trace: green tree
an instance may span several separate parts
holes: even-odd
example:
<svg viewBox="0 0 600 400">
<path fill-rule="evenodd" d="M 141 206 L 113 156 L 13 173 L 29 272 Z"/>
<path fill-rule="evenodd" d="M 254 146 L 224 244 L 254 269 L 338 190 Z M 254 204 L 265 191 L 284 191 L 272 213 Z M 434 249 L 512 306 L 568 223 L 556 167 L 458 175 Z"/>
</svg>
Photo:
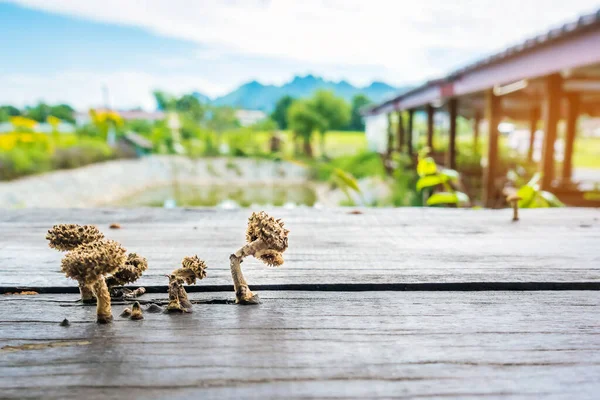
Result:
<svg viewBox="0 0 600 400">
<path fill-rule="evenodd" d="M 309 106 L 320 116 L 323 123 L 320 130 L 318 130 L 321 136 L 320 145 L 321 143 L 321 155 L 325 156 L 325 135 L 328 130 L 337 130 L 344 129 L 348 124 L 350 120 L 350 107 L 344 99 L 336 96 L 332 91 L 322 90 L 318 90 L 315 94 L 309 101 Z"/>
<path fill-rule="evenodd" d="M 347 129 L 354 131 L 364 131 L 365 127 L 364 122 L 359 110 L 372 103 L 367 96 L 363 94 L 358 94 L 353 97 L 351 107 L 351 113 L 350 122 Z"/>
<path fill-rule="evenodd" d="M 50 107 L 50 115 L 60 119 L 60 120 L 72 123 L 76 122 L 75 121 L 74 114 L 75 110 L 69 105 L 65 104 L 58 104 Z"/>
<path fill-rule="evenodd" d="M 208 128 L 218 133 L 222 133 L 224 131 L 229 129 L 233 129 L 239 127 L 239 122 L 235 115 L 235 111 L 232 107 L 223 106 L 221 107 L 213 107 L 210 113 L 210 117 L 207 123 Z"/>
<path fill-rule="evenodd" d="M 291 96 L 282 96 L 277 102 L 274 110 L 271 115 L 271 119 L 275 121 L 279 127 L 279 129 L 284 130 L 288 129 L 288 111 L 290 107 L 294 100 Z"/>
<path fill-rule="evenodd" d="M 196 97 L 190 94 L 187 94 L 175 100 L 174 105 L 175 109 L 180 112 L 186 113 L 193 119 L 199 123 L 203 118 L 205 113 L 205 108 Z"/>
<path fill-rule="evenodd" d="M 5 106 L 0 106 L 0 122 L 4 122 L 9 120 L 10 117 L 22 115 L 19 109 L 11 105 L 3 105 Z"/>
<path fill-rule="evenodd" d="M 288 109 L 287 119 L 289 124 L 289 128 L 294 132 L 294 138 L 302 137 L 304 145 L 304 152 L 308 157 L 312 157 L 313 153 L 311 143 L 312 134 L 316 131 L 322 132 L 326 129 L 327 123 L 319 112 L 314 107 L 310 100 L 295 100 Z"/>
<path fill-rule="evenodd" d="M 157 90 L 153 92 L 153 95 L 157 104 L 157 108 L 160 110 L 169 110 L 173 108 L 175 104 L 175 99 L 171 96 L 165 92 Z"/>
<path fill-rule="evenodd" d="M 51 107 L 43 102 L 39 102 L 36 106 L 30 107 L 26 107 L 23 114 L 28 118 L 32 119 L 39 122 L 44 122 L 48 119 L 46 118 L 51 115 Z"/>
</svg>

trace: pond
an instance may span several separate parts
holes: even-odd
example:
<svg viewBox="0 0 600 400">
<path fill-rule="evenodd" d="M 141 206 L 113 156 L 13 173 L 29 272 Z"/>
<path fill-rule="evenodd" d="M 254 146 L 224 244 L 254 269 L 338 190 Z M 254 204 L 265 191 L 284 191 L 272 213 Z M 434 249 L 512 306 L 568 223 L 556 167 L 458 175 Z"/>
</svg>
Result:
<svg viewBox="0 0 600 400">
<path fill-rule="evenodd" d="M 132 207 L 140 206 L 163 207 L 169 208 L 174 207 L 206 207 L 219 206 L 224 208 L 249 207 L 254 204 L 259 205 L 288 206 L 292 205 L 297 206 L 303 205 L 313 207 L 317 201 L 317 196 L 314 186 L 308 183 L 301 184 L 255 184 L 235 185 L 192 185 L 176 184 L 151 188 L 120 200 L 116 205 Z"/>
</svg>

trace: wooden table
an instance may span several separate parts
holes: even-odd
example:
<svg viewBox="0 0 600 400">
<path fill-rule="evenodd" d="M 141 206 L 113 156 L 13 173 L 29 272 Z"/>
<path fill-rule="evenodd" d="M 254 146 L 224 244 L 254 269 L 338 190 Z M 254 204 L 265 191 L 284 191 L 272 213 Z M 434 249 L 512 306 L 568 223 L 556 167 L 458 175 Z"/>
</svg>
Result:
<svg viewBox="0 0 600 400">
<path fill-rule="evenodd" d="M 347 209 L 276 209 L 269 212 L 284 219 L 291 232 L 285 266 L 273 270 L 249 259 L 242 266 L 252 289 L 258 289 L 263 303 L 258 306 L 234 306 L 227 256 L 243 244 L 247 210 L 177 209 L 86 210 L 0 210 L 0 291 L 7 292 L 35 289 L 40 295 L 0 295 L 0 398 L 113 398 L 117 399 L 242 398 L 560 398 L 595 399 L 600 391 L 600 211 L 592 209 L 521 210 L 521 222 L 511 223 L 511 210 L 362 209 L 362 214 L 349 214 Z M 150 290 L 141 299 L 144 304 L 166 302 L 166 277 L 184 256 L 197 253 L 209 266 L 207 279 L 187 288 L 194 303 L 194 314 L 178 315 L 145 313 L 142 322 L 118 317 L 126 303 L 113 301 L 114 324 L 96 325 L 94 307 L 80 305 L 74 283 L 60 274 L 60 253 L 48 248 L 43 235 L 52 224 L 64 222 L 93 223 L 124 246 L 147 257 L 151 268 L 139 282 Z M 108 230 L 109 223 L 120 222 L 122 229 Z M 71 322 L 68 328 L 58 325 L 65 317 Z"/>
</svg>

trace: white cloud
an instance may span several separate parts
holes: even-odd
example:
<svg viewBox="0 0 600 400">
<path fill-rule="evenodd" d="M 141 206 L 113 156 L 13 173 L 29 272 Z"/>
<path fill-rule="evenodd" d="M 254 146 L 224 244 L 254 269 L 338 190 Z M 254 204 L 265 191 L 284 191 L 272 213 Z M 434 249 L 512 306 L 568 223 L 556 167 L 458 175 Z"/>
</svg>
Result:
<svg viewBox="0 0 600 400">
<path fill-rule="evenodd" d="M 599 0 L 550 1 L 546 0 L 420 0 L 144 0 L 12 0 L 24 6 L 96 21 L 139 27 L 158 34 L 199 43 L 198 50 L 186 55 L 156 60 L 156 65 L 169 70 L 168 74 L 145 72 L 143 64 L 137 69 L 118 70 L 110 73 L 90 71 L 48 71 L 38 75 L 0 74 L 0 103 L 28 104 L 41 99 L 50 102 L 64 101 L 83 107 L 102 104 L 102 84 L 108 85 L 116 107 L 153 106 L 151 90 L 161 88 L 177 94 L 195 89 L 212 96 L 220 95 L 245 81 L 257 79 L 264 83 L 280 84 L 297 74 L 311 73 L 335 80 L 347 79 L 356 84 L 366 84 L 375 79 L 384 80 L 394 84 L 415 83 L 442 75 L 478 57 L 510 45 L 600 7 Z M 203 75 L 206 70 L 194 69 L 198 63 L 212 71 Z"/>
<path fill-rule="evenodd" d="M 547 0 L 459 0 L 455 1 L 439 0 L 302 0 L 167 0 L 126 1 L 118 0 L 86 1 L 74 0 L 15 0 L 21 5 L 102 21 L 142 27 L 163 35 L 190 40 L 209 46 L 206 57 L 210 59 L 222 52 L 291 59 L 315 64 L 366 65 L 385 66 L 398 76 L 394 81 L 416 81 L 440 74 L 456 66 L 442 63 L 432 66 L 427 54 L 433 49 L 453 49 L 462 54 L 489 52 L 519 41 L 528 36 L 600 7 L 598 0 L 553 1 L 551 6 Z"/>
<path fill-rule="evenodd" d="M 44 101 L 48 103 L 60 103 L 64 102 L 76 105 L 77 108 L 83 109 L 104 105 L 103 94 L 103 86 L 108 87 L 110 107 L 123 108 L 139 106 L 149 110 L 156 106 L 151 92 L 156 89 L 162 89 L 174 94 L 181 94 L 189 92 L 190 88 L 198 87 L 207 88 L 206 93 L 221 92 L 225 90 L 197 76 L 152 74 L 135 71 L 120 71 L 109 73 L 100 73 L 85 71 L 65 71 L 42 76 L 29 74 L 8 74 L 0 76 L 0 104 L 13 104 L 17 106 L 29 105 L 37 101 Z"/>
</svg>

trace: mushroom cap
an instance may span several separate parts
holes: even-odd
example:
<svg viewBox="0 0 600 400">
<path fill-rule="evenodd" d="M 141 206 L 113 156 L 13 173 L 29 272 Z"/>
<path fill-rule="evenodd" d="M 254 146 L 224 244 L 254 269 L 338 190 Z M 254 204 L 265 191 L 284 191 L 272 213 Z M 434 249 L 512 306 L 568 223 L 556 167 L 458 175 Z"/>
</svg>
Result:
<svg viewBox="0 0 600 400">
<path fill-rule="evenodd" d="M 126 250 L 117 242 L 110 240 L 103 239 L 95 242 L 84 244 L 66 254 L 61 263 L 62 269 L 66 276 L 85 284 L 91 284 L 106 275 L 114 272 L 124 265 L 127 259 Z"/>
<path fill-rule="evenodd" d="M 192 256 L 184 257 L 182 261 L 182 267 L 173 271 L 172 274 L 179 278 L 181 278 L 188 284 L 195 284 L 197 279 L 202 279 L 206 277 L 206 270 L 207 266 L 203 260 L 199 259 L 197 255 Z"/>
<path fill-rule="evenodd" d="M 268 248 L 276 251 L 282 253 L 288 248 L 288 236 L 289 230 L 284 228 L 284 224 L 282 220 L 273 218 L 263 211 L 256 213 L 255 211 L 249 219 L 246 235 L 246 239 L 248 243 L 252 242 L 258 239 L 262 240 L 266 243 Z"/>
<path fill-rule="evenodd" d="M 105 279 L 108 287 L 117 286 L 123 286 L 129 283 L 133 283 L 142 276 L 143 272 L 147 270 L 148 266 L 147 259 L 135 253 L 129 253 L 125 262 L 119 269 L 110 276 Z"/>
<path fill-rule="evenodd" d="M 268 249 L 266 250 L 260 251 L 255 254 L 255 258 L 260 260 L 268 266 L 274 267 L 281 266 L 284 262 L 283 256 L 279 251 L 273 250 Z"/>
<path fill-rule="evenodd" d="M 95 226 L 91 225 L 63 224 L 55 225 L 46 233 L 46 238 L 49 242 L 49 247 L 54 248 L 60 251 L 66 251 L 73 250 L 83 244 L 90 243 L 104 238 L 104 235 Z"/>
<path fill-rule="evenodd" d="M 509 202 L 518 201 L 522 200 L 522 197 L 516 194 L 510 194 L 509 196 L 508 194 L 506 201 Z"/>
</svg>

